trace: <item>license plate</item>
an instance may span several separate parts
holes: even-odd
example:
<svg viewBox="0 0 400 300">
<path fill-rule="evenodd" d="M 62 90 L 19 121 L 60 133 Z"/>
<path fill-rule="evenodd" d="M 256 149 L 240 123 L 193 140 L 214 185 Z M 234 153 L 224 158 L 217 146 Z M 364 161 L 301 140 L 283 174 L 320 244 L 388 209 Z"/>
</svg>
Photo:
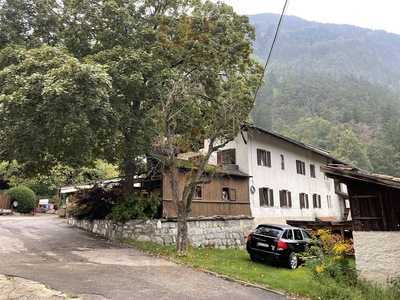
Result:
<svg viewBox="0 0 400 300">
<path fill-rule="evenodd" d="M 262 242 L 258 242 L 257 245 L 258 246 L 268 248 L 270 247 L 270 245 Z"/>
</svg>

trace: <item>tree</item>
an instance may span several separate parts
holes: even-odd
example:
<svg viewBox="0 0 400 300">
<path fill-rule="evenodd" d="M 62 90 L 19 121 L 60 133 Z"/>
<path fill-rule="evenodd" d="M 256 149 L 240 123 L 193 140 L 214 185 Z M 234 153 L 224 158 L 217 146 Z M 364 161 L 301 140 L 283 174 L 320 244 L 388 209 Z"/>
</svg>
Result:
<svg viewBox="0 0 400 300">
<path fill-rule="evenodd" d="M 47 46 L 41 46 L 40 48 L 26 49 L 18 47 L 6 47 L 0 53 L 0 134 L 2 142 L 0 146 L 0 158 L 9 161 L 15 160 L 24 165 L 27 172 L 32 174 L 45 173 L 61 162 L 66 162 L 69 166 L 77 168 L 81 166 L 90 164 L 95 158 L 104 157 L 105 144 L 110 140 L 114 133 L 114 116 L 109 97 L 111 86 L 110 78 L 103 67 L 97 64 L 89 64 L 81 62 L 63 50 Z"/>
<path fill-rule="evenodd" d="M 261 75 L 261 68 L 251 58 L 251 43 L 254 36 L 253 29 L 249 24 L 247 18 L 236 15 L 230 7 L 220 3 L 216 4 L 195 2 L 191 13 L 181 15 L 177 18 L 165 16 L 163 23 L 162 51 L 166 57 L 171 57 L 170 65 L 174 67 L 166 71 L 162 96 L 155 110 L 155 116 L 159 130 L 158 145 L 164 157 L 165 169 L 170 175 L 174 202 L 177 208 L 178 229 L 176 250 L 181 253 L 186 252 L 188 245 L 188 234 L 187 219 L 191 211 L 191 205 L 196 186 L 209 180 L 204 174 L 211 155 L 238 135 L 241 123 L 247 119 L 253 105 L 255 89 Z M 199 152 L 199 156 L 192 163 L 191 169 L 185 182 L 183 190 L 179 190 L 178 173 L 179 162 L 177 154 L 184 149 Z M 189 11 L 183 4 L 177 11 Z M 205 139 L 209 140 L 204 150 L 201 145 Z"/>
<path fill-rule="evenodd" d="M 0 2 L 0 39 L 2 80 L 0 84 L 1 118 L 0 137 L 9 137 L 0 149 L 0 159 L 7 160 L 15 159 L 27 165 L 31 174 L 43 174 L 58 164 L 74 167 L 92 165 L 95 159 L 103 158 L 112 163 L 118 164 L 130 187 L 134 176 L 141 172 L 142 157 L 149 152 L 151 137 L 157 132 L 150 130 L 152 121 L 149 117 L 148 110 L 156 99 L 153 87 L 160 70 L 152 68 L 158 65 L 151 47 L 157 39 L 160 15 L 165 14 L 174 2 L 115 0 L 99 1 L 6 0 Z M 10 108 L 15 105 L 26 108 L 26 113 L 20 115 Z M 13 76 L 19 76 L 20 81 L 14 84 L 9 79 Z M 28 133 L 21 134 L 28 125 L 34 125 Z M 24 87 L 25 76 L 31 81 Z M 17 103 L 21 97 L 25 97 L 23 103 Z"/>
<path fill-rule="evenodd" d="M 342 127 L 334 133 L 332 139 L 335 141 L 336 147 L 332 154 L 335 157 L 351 164 L 362 169 L 367 170 L 371 170 L 372 166 L 367 154 L 367 150 L 365 146 L 360 141 L 355 134 L 350 128 L 344 128 Z"/>
</svg>

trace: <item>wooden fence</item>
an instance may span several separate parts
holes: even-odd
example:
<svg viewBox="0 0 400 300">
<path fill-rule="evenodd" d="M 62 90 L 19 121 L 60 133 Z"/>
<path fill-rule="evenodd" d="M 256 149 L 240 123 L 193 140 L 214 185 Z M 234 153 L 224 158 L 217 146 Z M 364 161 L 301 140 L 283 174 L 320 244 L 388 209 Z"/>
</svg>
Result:
<svg viewBox="0 0 400 300">
<path fill-rule="evenodd" d="M 10 207 L 10 201 L 9 199 L 5 194 L 1 193 L 0 194 L 0 209 L 9 209 Z"/>
</svg>

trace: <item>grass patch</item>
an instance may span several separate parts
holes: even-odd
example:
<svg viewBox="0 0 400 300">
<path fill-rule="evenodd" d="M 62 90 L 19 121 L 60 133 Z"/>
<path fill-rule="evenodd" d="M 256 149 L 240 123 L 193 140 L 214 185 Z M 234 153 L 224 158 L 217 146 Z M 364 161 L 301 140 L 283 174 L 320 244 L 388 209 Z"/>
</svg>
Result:
<svg viewBox="0 0 400 300">
<path fill-rule="evenodd" d="M 262 263 L 255 263 L 250 260 L 246 250 L 237 249 L 192 248 L 191 248 L 186 256 L 179 256 L 176 252 L 174 246 L 163 246 L 150 242 L 128 241 L 128 243 L 141 250 L 155 255 L 168 257 L 195 268 L 203 269 L 225 275 L 240 280 L 275 289 L 292 294 L 303 295 L 310 295 L 309 289 L 318 287 L 313 279 L 311 273 L 307 268 L 301 267 L 296 270 L 285 269 Z"/>
<path fill-rule="evenodd" d="M 361 282 L 355 286 L 350 287 L 344 282 L 340 283 L 330 278 L 324 278 L 316 280 L 311 271 L 305 267 L 301 267 L 295 270 L 291 270 L 262 263 L 256 263 L 251 261 L 246 251 L 241 249 L 190 248 L 186 256 L 179 256 L 176 252 L 174 246 L 163 246 L 150 242 L 142 242 L 129 240 L 127 243 L 143 251 L 154 255 L 167 257 L 195 268 L 203 269 L 231 277 L 240 280 L 270 288 L 279 290 L 290 294 L 308 297 L 312 299 L 361 300 L 398 300 L 400 295 L 393 289 L 387 289 L 365 282 Z"/>
</svg>

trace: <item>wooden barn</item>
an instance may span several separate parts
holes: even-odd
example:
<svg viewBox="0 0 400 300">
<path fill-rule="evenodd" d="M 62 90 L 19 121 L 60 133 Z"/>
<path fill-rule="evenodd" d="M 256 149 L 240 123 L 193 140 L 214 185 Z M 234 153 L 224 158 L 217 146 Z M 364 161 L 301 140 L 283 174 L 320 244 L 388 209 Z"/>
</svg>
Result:
<svg viewBox="0 0 400 300">
<path fill-rule="evenodd" d="M 237 216 L 251 217 L 249 197 L 249 176 L 241 171 L 234 165 L 217 167 L 208 174 L 208 182 L 197 186 L 195 196 L 192 202 L 192 211 L 190 215 L 192 217 Z M 144 177 L 138 177 L 134 183 L 134 188 L 138 191 L 146 193 L 154 193 L 160 196 L 160 209 L 157 218 L 177 218 L 176 206 L 172 199 L 172 194 L 170 182 L 170 177 L 168 173 L 163 173 L 158 169 L 155 173 Z M 95 186 L 105 187 L 112 187 L 120 184 L 122 177 L 109 180 L 101 180 L 81 186 L 66 186 L 59 189 L 60 199 L 67 199 L 69 195 L 73 195 L 80 190 L 87 190 L 91 189 Z M 179 169 L 179 186 L 183 190 L 186 179 L 191 169 L 183 165 Z"/>
<path fill-rule="evenodd" d="M 233 165 L 229 166 L 225 166 L 216 170 L 211 177 L 209 183 L 198 185 L 195 194 L 192 204 L 192 208 L 191 217 L 197 217 L 202 216 L 206 217 L 215 216 L 251 216 L 249 197 L 249 176 L 238 170 L 237 166 Z M 164 218 L 171 218 L 176 217 L 176 206 L 172 200 L 172 192 L 170 182 L 170 178 L 168 174 L 164 174 L 162 181 L 162 209 Z M 179 184 L 182 191 L 189 170 L 185 168 L 180 168 L 179 177 Z"/>
<path fill-rule="evenodd" d="M 357 269 L 359 270 L 361 275 L 368 279 L 376 280 L 384 283 L 400 275 L 400 178 L 377 174 L 371 174 L 347 165 L 328 165 L 321 168 L 327 175 L 347 185 L 350 204 Z"/>
</svg>

